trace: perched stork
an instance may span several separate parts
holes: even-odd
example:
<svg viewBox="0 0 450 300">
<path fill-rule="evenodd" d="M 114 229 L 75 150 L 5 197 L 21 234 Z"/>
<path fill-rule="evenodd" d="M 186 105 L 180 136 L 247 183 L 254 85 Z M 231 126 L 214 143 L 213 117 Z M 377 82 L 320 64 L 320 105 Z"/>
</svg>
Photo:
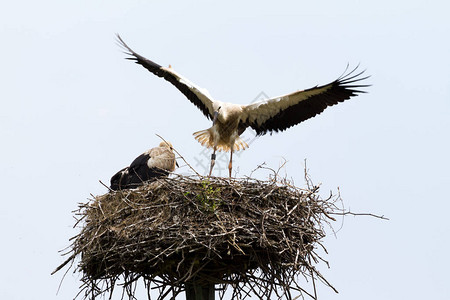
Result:
<svg viewBox="0 0 450 300">
<path fill-rule="evenodd" d="M 152 180 L 163 177 L 167 177 L 169 173 L 175 170 L 176 164 L 175 156 L 171 143 L 162 141 L 159 146 L 151 149 L 143 153 L 134 160 L 129 167 L 126 167 L 115 174 L 111 179 L 111 190 L 118 190 L 131 188 L 135 188 L 142 185 L 146 181 Z"/>
<path fill-rule="evenodd" d="M 281 131 L 300 123 L 321 113 L 329 106 L 334 105 L 360 93 L 366 93 L 359 89 L 369 86 L 359 82 L 370 76 L 362 77 L 363 72 L 356 71 L 357 67 L 350 71 L 346 72 L 333 82 L 320 86 L 316 86 L 308 89 L 261 101 L 247 105 L 241 105 L 214 100 L 205 89 L 199 87 L 173 70 L 170 66 L 165 68 L 135 52 L 117 35 L 118 41 L 128 52 L 131 57 L 127 58 L 141 65 L 155 75 L 163 78 L 171 83 L 189 99 L 194 105 L 198 107 L 207 118 L 213 121 L 212 128 L 196 132 L 193 135 L 202 145 L 213 149 L 209 174 L 210 176 L 215 163 L 216 151 L 230 151 L 229 174 L 231 178 L 233 151 L 243 150 L 249 146 L 240 137 L 247 127 L 254 129 L 258 135 Z"/>
</svg>

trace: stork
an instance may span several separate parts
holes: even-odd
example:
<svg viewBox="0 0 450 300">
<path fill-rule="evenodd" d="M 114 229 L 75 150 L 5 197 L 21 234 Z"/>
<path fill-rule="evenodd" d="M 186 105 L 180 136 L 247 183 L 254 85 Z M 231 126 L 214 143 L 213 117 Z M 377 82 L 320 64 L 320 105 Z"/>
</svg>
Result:
<svg viewBox="0 0 450 300">
<path fill-rule="evenodd" d="M 328 107 L 344 101 L 360 93 L 366 92 L 359 89 L 370 86 L 359 82 L 371 76 L 362 77 L 363 71 L 357 71 L 357 67 L 347 72 L 348 67 L 342 75 L 331 83 L 299 91 L 246 105 L 241 105 L 214 100 L 206 90 L 198 86 L 173 70 L 171 66 L 165 68 L 135 52 L 117 34 L 118 42 L 127 50 L 126 54 L 131 55 L 127 59 L 133 60 L 155 75 L 163 78 L 171 83 L 181 92 L 196 106 L 200 109 L 205 116 L 214 123 L 211 128 L 193 133 L 195 139 L 208 148 L 213 148 L 209 176 L 215 164 L 216 151 L 230 151 L 230 159 L 228 167 L 231 178 L 233 152 L 246 149 L 249 145 L 239 136 L 249 127 L 255 130 L 258 136 L 284 130 L 313 117 L 322 112 Z"/>
<path fill-rule="evenodd" d="M 154 180 L 163 177 L 167 177 L 170 172 L 174 171 L 177 164 L 175 158 L 172 145 L 170 142 L 163 141 L 158 146 L 147 151 L 138 156 L 131 164 L 129 167 L 125 167 L 114 175 L 111 179 L 111 190 L 117 190 L 135 188 L 142 185 L 145 181 Z"/>
</svg>

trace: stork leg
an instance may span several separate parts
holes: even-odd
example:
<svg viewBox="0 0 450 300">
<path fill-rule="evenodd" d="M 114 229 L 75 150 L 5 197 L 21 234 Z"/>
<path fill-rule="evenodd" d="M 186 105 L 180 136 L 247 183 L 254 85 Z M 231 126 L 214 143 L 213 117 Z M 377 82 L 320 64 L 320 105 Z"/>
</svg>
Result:
<svg viewBox="0 0 450 300">
<path fill-rule="evenodd" d="M 216 154 L 216 147 L 214 147 L 213 153 L 211 155 L 211 162 L 209 176 L 211 176 L 212 172 L 212 170 L 215 164 Z"/>
<path fill-rule="evenodd" d="M 228 166 L 229 172 L 229 176 L 231 179 L 232 175 L 232 159 L 233 151 L 233 147 L 231 147 L 230 157 L 230 161 Z"/>
</svg>

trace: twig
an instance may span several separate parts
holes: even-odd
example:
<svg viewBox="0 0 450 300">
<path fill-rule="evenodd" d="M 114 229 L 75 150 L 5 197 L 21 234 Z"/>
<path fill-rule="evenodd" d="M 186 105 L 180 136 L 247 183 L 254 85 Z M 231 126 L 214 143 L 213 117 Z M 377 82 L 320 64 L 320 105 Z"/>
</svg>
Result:
<svg viewBox="0 0 450 300">
<path fill-rule="evenodd" d="M 362 216 L 369 216 L 385 220 L 391 220 L 383 215 L 377 215 L 369 213 L 355 213 L 350 211 L 346 211 L 344 212 L 335 212 L 329 213 L 335 215 L 339 215 L 346 216 L 344 215 Z"/>
<path fill-rule="evenodd" d="M 101 184 L 109 190 L 109 192 L 113 192 L 113 191 L 110 187 L 105 184 L 100 180 L 99 179 L 100 184 Z"/>
<path fill-rule="evenodd" d="M 68 258 L 52 272 L 51 271 L 51 275 L 53 275 L 60 270 L 66 265 L 74 259 L 78 253 L 75 253 L 73 254 Z"/>
</svg>

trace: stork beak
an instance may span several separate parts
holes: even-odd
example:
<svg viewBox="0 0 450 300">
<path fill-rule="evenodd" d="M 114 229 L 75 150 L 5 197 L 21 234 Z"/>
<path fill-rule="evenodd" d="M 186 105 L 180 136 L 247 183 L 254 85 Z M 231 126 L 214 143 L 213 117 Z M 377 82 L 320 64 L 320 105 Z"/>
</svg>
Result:
<svg viewBox="0 0 450 300">
<path fill-rule="evenodd" d="M 219 112 L 217 111 L 215 111 L 213 117 L 213 124 L 214 126 L 216 122 L 218 117 Z"/>
</svg>

